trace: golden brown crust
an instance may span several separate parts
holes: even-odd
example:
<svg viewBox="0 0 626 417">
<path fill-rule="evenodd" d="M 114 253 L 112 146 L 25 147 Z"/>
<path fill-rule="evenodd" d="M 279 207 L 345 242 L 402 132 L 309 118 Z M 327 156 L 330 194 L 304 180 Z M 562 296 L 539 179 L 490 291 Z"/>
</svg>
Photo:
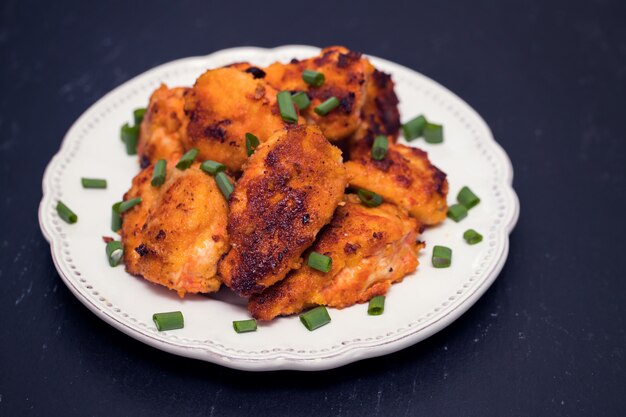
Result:
<svg viewBox="0 0 626 417">
<path fill-rule="evenodd" d="M 367 80 L 367 74 L 366 70 L 367 60 L 358 53 L 339 46 L 324 48 L 318 56 L 303 60 L 293 60 L 289 64 L 275 63 L 264 69 L 266 73 L 265 80 L 278 90 L 299 91 L 306 91 L 311 100 L 311 105 L 302 113 L 309 123 L 313 123 L 318 125 L 328 140 L 335 141 L 347 137 L 355 132 L 360 122 L 361 110 L 365 101 L 365 84 Z M 306 69 L 321 71 L 325 76 L 325 83 L 319 87 L 312 86 L 304 82 L 302 78 L 302 72 Z M 313 111 L 315 107 L 333 96 L 340 100 L 340 106 L 325 116 L 320 116 Z"/>
<path fill-rule="evenodd" d="M 125 201 L 140 196 L 143 201 L 123 214 L 122 239 L 124 247 L 124 261 L 128 272 L 177 291 L 181 297 L 186 293 L 205 293 L 217 291 L 222 283 L 217 274 L 217 262 L 229 247 L 227 229 L 227 203 L 217 186 L 214 178 L 201 171 L 197 163 L 183 172 L 175 168 L 176 160 L 169 160 L 165 183 L 158 188 L 151 185 L 153 166 L 149 166 L 140 172 L 133 180 L 131 188 L 124 196 Z"/>
<path fill-rule="evenodd" d="M 250 295 L 284 278 L 288 271 L 299 266 L 301 253 L 312 244 L 320 228 L 329 222 L 337 205 L 341 200 L 346 184 L 346 176 L 340 151 L 326 140 L 317 127 L 294 125 L 278 132 L 260 146 L 250 158 L 230 198 L 230 211 L 228 229 L 231 238 L 232 248 L 225 258 L 220 262 L 219 271 L 225 283 L 240 295 Z"/>
<path fill-rule="evenodd" d="M 446 200 L 448 189 L 446 174 L 433 165 L 429 160 L 426 152 L 416 148 L 403 145 L 390 143 L 386 157 L 379 161 L 371 159 L 371 152 L 367 150 L 361 153 L 356 159 L 346 162 L 350 186 L 356 188 L 363 188 L 374 192 L 382 196 L 384 200 L 398 205 L 404 208 L 419 221 L 426 225 L 434 225 L 444 220 L 447 212 L 447 205 Z"/>
<path fill-rule="evenodd" d="M 331 223 L 322 230 L 311 250 L 332 257 L 332 269 L 327 273 L 320 272 L 305 265 L 288 275 L 286 279 L 277 283 L 259 294 L 253 295 L 249 300 L 248 309 L 257 320 L 270 320 L 277 316 L 295 314 L 311 306 L 324 305 L 340 308 L 364 302 L 377 295 L 385 295 L 393 282 L 398 282 L 418 267 L 417 253 L 424 245 L 416 242 L 418 223 L 403 210 L 393 205 L 385 203 L 375 208 L 369 208 L 362 205 L 354 195 L 346 195 L 346 205 L 338 207 Z"/>
<path fill-rule="evenodd" d="M 184 96 L 189 89 L 181 87 L 171 89 L 163 84 L 152 93 L 141 125 L 138 140 L 137 151 L 142 168 L 161 159 L 174 158 L 183 154 L 183 138 L 186 134 L 187 126 L 187 117 L 184 112 Z"/>
<path fill-rule="evenodd" d="M 263 78 L 255 78 L 254 75 L 243 70 L 248 64 L 242 63 L 231 67 L 209 70 L 199 77 L 185 100 L 185 111 L 189 119 L 187 134 L 183 141 L 185 149 L 198 148 L 200 161 L 210 159 L 224 164 L 233 172 L 239 171 L 247 159 L 245 140 L 245 133 L 252 133 L 262 142 L 266 141 L 273 133 L 283 128 L 287 124 L 282 120 L 276 101 L 277 90 L 266 83 Z"/>
</svg>

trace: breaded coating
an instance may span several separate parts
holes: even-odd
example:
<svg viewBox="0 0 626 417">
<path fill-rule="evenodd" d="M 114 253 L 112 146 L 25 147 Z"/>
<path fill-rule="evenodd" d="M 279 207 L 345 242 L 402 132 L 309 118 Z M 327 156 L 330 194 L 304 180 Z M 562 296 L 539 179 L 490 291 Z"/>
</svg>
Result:
<svg viewBox="0 0 626 417">
<path fill-rule="evenodd" d="M 376 136 L 381 135 L 387 136 L 390 142 L 396 142 L 400 127 L 400 117 L 398 107 L 398 100 L 394 88 L 394 83 L 389 74 L 379 71 L 367 60 L 367 66 L 366 98 L 361 115 L 361 122 L 358 129 L 350 139 L 351 151 L 351 159 L 361 150 L 366 149 L 370 149 Z"/>
<path fill-rule="evenodd" d="M 246 296 L 260 291 L 285 277 L 290 270 L 300 266 L 302 252 L 311 245 L 320 229 L 331 220 L 334 210 L 342 199 L 346 185 L 346 176 L 340 150 L 328 142 L 316 126 L 291 125 L 275 134 L 258 148 L 250 158 L 230 198 L 230 211 L 228 227 L 232 248 L 219 264 L 219 272 L 225 284 L 241 295 Z"/>
<path fill-rule="evenodd" d="M 143 201 L 123 214 L 122 239 L 124 247 L 124 260 L 127 272 L 177 291 L 181 297 L 188 293 L 208 293 L 218 291 L 221 281 L 217 274 L 217 262 L 229 248 L 227 229 L 228 204 L 217 186 L 214 178 L 200 170 L 198 162 L 183 172 L 175 167 L 176 160 L 169 160 L 167 168 L 166 182 L 159 187 L 151 186 L 153 164 L 144 169 L 133 179 L 131 189 L 124 195 L 124 201 L 140 196 Z"/>
<path fill-rule="evenodd" d="M 328 140 L 333 141 L 343 139 L 354 133 L 360 124 L 361 110 L 365 102 L 365 87 L 367 79 L 367 60 L 358 53 L 339 46 L 324 48 L 318 56 L 300 61 L 294 60 L 287 64 L 277 62 L 264 69 L 266 81 L 278 90 L 299 91 L 306 91 L 311 100 L 311 105 L 301 113 L 308 121 L 318 125 Z M 319 87 L 312 86 L 304 82 L 302 78 L 302 73 L 306 68 L 324 73 L 325 81 L 323 85 Z M 321 116 L 314 112 L 315 107 L 333 96 L 340 100 L 340 105 L 325 116 Z"/>
<path fill-rule="evenodd" d="M 350 186 L 354 188 L 363 188 L 381 195 L 385 201 L 394 203 L 404 208 L 419 221 L 426 225 L 434 225 L 446 219 L 447 209 L 446 197 L 448 190 L 446 174 L 433 165 L 429 160 L 426 152 L 416 148 L 403 145 L 390 143 L 386 157 L 379 161 L 372 159 L 370 151 L 362 152 L 360 156 L 346 163 Z"/>
<path fill-rule="evenodd" d="M 182 139 L 186 134 L 188 119 L 184 112 L 184 95 L 190 89 L 181 87 L 171 89 L 163 84 L 152 93 L 140 130 L 137 147 L 137 151 L 142 168 L 161 159 L 176 158 L 184 153 Z"/>
<path fill-rule="evenodd" d="M 187 134 L 183 142 L 186 149 L 196 148 L 199 150 L 198 161 L 210 159 L 224 164 L 233 172 L 239 171 L 247 159 L 245 133 L 253 133 L 261 143 L 265 141 L 275 132 L 281 129 L 287 124 L 282 120 L 276 100 L 277 90 L 270 86 L 261 78 L 255 78 L 253 74 L 242 70 L 238 64 L 231 67 L 209 70 L 199 77 L 185 100 L 185 111 L 189 118 Z"/>
<path fill-rule="evenodd" d="M 249 299 L 248 308 L 255 319 L 262 320 L 270 320 L 277 316 L 295 314 L 312 306 L 321 305 L 342 308 L 367 301 L 375 296 L 386 294 L 392 283 L 400 281 L 408 274 L 416 270 L 418 264 L 417 253 L 424 245 L 416 240 L 419 225 L 417 221 L 409 216 L 405 211 L 391 204 L 384 203 L 374 208 L 365 207 L 355 195 L 346 195 L 346 205 L 338 208 L 331 223 L 320 232 L 312 250 L 332 258 L 332 269 L 327 273 L 320 272 L 306 265 L 288 275 L 286 279 L 276 284 L 259 294 L 254 295 Z"/>
</svg>

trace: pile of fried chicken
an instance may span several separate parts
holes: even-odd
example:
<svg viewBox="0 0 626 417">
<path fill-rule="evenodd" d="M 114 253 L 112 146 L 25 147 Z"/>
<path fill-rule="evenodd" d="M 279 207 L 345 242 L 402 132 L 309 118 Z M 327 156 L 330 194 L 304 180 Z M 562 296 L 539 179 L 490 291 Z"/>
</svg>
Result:
<svg viewBox="0 0 626 417">
<path fill-rule="evenodd" d="M 141 203 L 123 214 L 122 239 L 127 272 L 176 291 L 181 297 L 188 293 L 213 293 L 223 284 L 247 299 L 251 315 L 260 321 L 293 314 L 318 305 L 342 308 L 385 294 L 393 283 L 398 282 L 418 267 L 417 253 L 425 245 L 417 238 L 424 228 L 442 222 L 446 216 L 447 175 L 431 164 L 424 151 L 396 143 L 400 126 L 397 98 L 391 76 L 376 69 L 362 54 L 340 47 L 328 47 L 315 57 L 260 68 L 244 62 L 206 71 L 191 88 L 160 86 L 152 95 L 140 129 L 138 152 L 141 169 L 123 199 L 142 198 Z M 298 120 L 292 124 L 282 119 L 276 96 L 281 91 L 306 92 L 312 105 L 298 112 Z M 227 200 L 221 192 L 214 178 L 198 168 L 205 159 L 224 164 L 235 189 Z M 307 266 L 306 258 L 314 251 L 332 258 L 332 269 L 325 273 Z M 372 159 L 371 150 L 375 136 L 386 135 L 390 144 L 383 160 Z M 362 188 L 381 195 L 385 202 L 373 208 L 363 204 L 354 192 Z M 155 162 L 161 159 L 167 160 L 166 180 L 159 188 L 150 184 Z M 187 170 L 174 167 L 186 150 L 198 149 L 197 161 Z M 318 88 L 303 81 L 303 70 L 323 72 L 326 81 Z M 314 107 L 334 96 L 340 104 L 326 115 L 316 114 Z M 255 134 L 261 145 L 248 157 L 245 133 Z"/>
</svg>

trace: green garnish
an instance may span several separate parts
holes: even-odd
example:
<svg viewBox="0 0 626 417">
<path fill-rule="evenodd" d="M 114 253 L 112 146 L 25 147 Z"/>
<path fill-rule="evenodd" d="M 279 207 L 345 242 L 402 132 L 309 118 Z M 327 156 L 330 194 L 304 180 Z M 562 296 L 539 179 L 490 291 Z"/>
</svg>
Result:
<svg viewBox="0 0 626 417">
<path fill-rule="evenodd" d="M 257 324 L 256 320 L 252 319 L 248 319 L 250 320 L 233 321 L 233 327 L 236 332 L 239 333 L 253 332 L 257 330 Z"/>
<path fill-rule="evenodd" d="M 425 127 L 423 132 L 425 140 L 428 143 L 435 144 L 442 143 L 444 139 L 443 134 L 443 126 L 438 124 L 427 123 Z"/>
<path fill-rule="evenodd" d="M 173 312 L 169 312 L 157 313 L 153 314 L 153 320 L 155 324 L 158 331 L 163 331 L 179 329 L 184 327 L 184 319 L 181 311 L 175 311 Z"/>
<path fill-rule="evenodd" d="M 324 116 L 334 109 L 339 106 L 340 102 L 337 98 L 333 96 L 325 101 L 314 108 L 315 113 L 316 113 L 321 116 Z"/>
<path fill-rule="evenodd" d="M 326 273 L 330 271 L 332 267 L 332 258 L 314 251 L 309 254 L 307 262 L 308 266 L 319 271 Z"/>
<path fill-rule="evenodd" d="M 472 229 L 468 229 L 468 230 L 464 232 L 463 237 L 466 241 L 468 244 L 473 245 L 478 243 L 482 241 L 483 240 L 483 236 L 479 233 Z"/>
<path fill-rule="evenodd" d="M 250 133 L 245 133 L 246 143 L 246 148 L 248 157 L 250 157 L 254 152 L 259 145 L 259 140 L 254 134 Z"/>
<path fill-rule="evenodd" d="M 376 160 L 382 160 L 386 156 L 388 149 L 388 140 L 387 136 L 382 135 L 378 135 L 374 140 L 371 152 L 372 158 Z"/>
<path fill-rule="evenodd" d="M 369 302 L 368 309 L 368 315 L 373 315 L 375 316 L 383 314 L 384 310 L 385 301 L 385 297 L 386 296 L 382 295 L 380 296 L 376 296 L 372 298 Z"/>
<path fill-rule="evenodd" d="M 111 227 L 112 231 L 117 233 L 121 228 L 122 226 L 122 222 L 120 208 L 122 202 L 118 202 L 112 205 L 112 212 Z"/>
<path fill-rule="evenodd" d="M 288 91 L 282 91 L 277 94 L 277 100 L 281 116 L 284 121 L 290 123 L 294 123 L 298 121 L 298 116 L 294 106 L 294 104 L 291 93 Z"/>
<path fill-rule="evenodd" d="M 447 216 L 456 222 L 460 221 L 466 217 L 468 213 L 467 208 L 461 204 L 454 204 L 448 208 Z"/>
<path fill-rule="evenodd" d="M 119 207 L 119 213 L 123 213 L 129 210 L 133 207 L 140 203 L 141 203 L 142 199 L 139 197 L 125 201 L 121 202 L 120 206 Z"/>
<path fill-rule="evenodd" d="M 152 186 L 157 187 L 161 186 L 165 182 L 166 174 L 166 169 L 167 165 L 166 160 L 160 159 L 162 160 L 158 160 L 154 167 L 151 183 Z"/>
<path fill-rule="evenodd" d="M 73 224 L 76 223 L 78 218 L 77 215 L 62 202 L 58 201 L 56 208 L 59 217 L 69 224 Z"/>
<path fill-rule="evenodd" d="M 176 166 L 177 169 L 181 170 L 185 170 L 189 168 L 193 163 L 195 159 L 198 154 L 198 149 L 194 148 L 192 148 L 183 155 L 178 162 Z"/>
<path fill-rule="evenodd" d="M 83 187 L 83 188 L 92 189 L 106 189 L 107 187 L 107 183 L 106 179 L 85 178 L 81 178 L 81 183 Z"/>
<path fill-rule="evenodd" d="M 311 102 L 310 101 L 309 96 L 304 92 L 299 92 L 292 95 L 292 99 L 293 101 L 300 110 L 303 110 L 309 107 Z"/>
<path fill-rule="evenodd" d="M 226 166 L 218 162 L 210 160 L 208 160 L 203 162 L 200 166 L 201 170 L 211 175 L 215 175 L 220 172 L 222 172 L 226 170 Z"/>
<path fill-rule="evenodd" d="M 468 209 L 468 210 L 479 204 L 480 198 L 473 193 L 467 186 L 464 186 L 459 192 L 457 196 L 457 201 Z"/>
<path fill-rule="evenodd" d="M 226 199 L 228 200 L 234 189 L 233 185 L 231 184 L 230 180 L 227 175 L 223 172 L 219 172 L 215 175 L 215 179 L 220 190 Z"/>
<path fill-rule="evenodd" d="M 304 326 L 310 331 L 312 331 L 329 323 L 330 323 L 331 319 L 326 308 L 323 306 L 319 306 L 301 315 L 300 314 L 300 319 Z"/>
<path fill-rule="evenodd" d="M 426 118 L 422 114 L 402 125 L 402 127 L 404 137 L 407 141 L 411 141 L 422 136 L 425 127 L 427 122 Z"/>
<path fill-rule="evenodd" d="M 302 74 L 302 78 L 306 83 L 316 87 L 320 87 L 324 83 L 325 79 L 325 77 L 323 73 L 316 71 L 306 69 L 308 70 L 304 70 Z"/>
<path fill-rule="evenodd" d="M 376 207 L 382 204 L 383 198 L 379 195 L 371 191 L 363 189 L 358 189 L 357 194 L 362 203 L 369 207 Z"/>
<path fill-rule="evenodd" d="M 450 248 L 443 246 L 434 246 L 432 254 L 432 263 L 435 268 L 446 268 L 450 266 L 452 257 L 452 251 Z"/>
<path fill-rule="evenodd" d="M 122 258 L 123 254 L 123 246 L 121 242 L 113 240 L 106 244 L 106 253 L 110 266 L 113 267 L 117 266 L 120 262 Z"/>
<path fill-rule="evenodd" d="M 142 123 L 144 116 L 146 112 L 146 108 L 138 108 L 133 111 L 133 114 L 135 126 L 138 126 Z"/>
<path fill-rule="evenodd" d="M 139 126 L 131 126 L 127 123 L 122 126 L 120 134 L 121 136 L 121 140 L 126 144 L 126 150 L 128 155 L 135 155 L 137 152 L 137 146 L 139 131 Z"/>
</svg>

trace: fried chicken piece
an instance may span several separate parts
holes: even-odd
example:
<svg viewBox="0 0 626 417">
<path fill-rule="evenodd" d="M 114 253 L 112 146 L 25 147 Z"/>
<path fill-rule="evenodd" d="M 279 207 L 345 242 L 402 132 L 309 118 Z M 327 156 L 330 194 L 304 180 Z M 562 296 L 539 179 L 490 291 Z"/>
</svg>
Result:
<svg viewBox="0 0 626 417">
<path fill-rule="evenodd" d="M 217 186 L 214 178 L 201 171 L 198 163 L 183 171 L 175 168 L 176 160 L 169 160 L 167 167 L 166 181 L 158 188 L 151 185 L 153 165 L 148 166 L 133 179 L 131 189 L 125 194 L 124 199 L 142 198 L 141 203 L 123 213 L 122 240 L 124 247 L 124 260 L 127 272 L 177 291 L 181 297 L 188 293 L 206 293 L 218 291 L 221 281 L 217 274 L 217 263 L 229 246 L 227 230 L 228 204 Z"/>
<path fill-rule="evenodd" d="M 171 89 L 163 84 L 152 93 L 152 94 L 140 128 L 137 150 L 142 168 L 161 159 L 176 158 L 184 153 L 182 139 L 186 134 L 188 119 L 184 112 L 184 95 L 190 89 L 181 87 Z"/>
<path fill-rule="evenodd" d="M 233 172 L 240 170 L 247 158 L 245 139 L 245 133 L 253 133 L 261 143 L 266 141 L 273 133 L 283 128 L 286 124 L 281 118 L 276 99 L 277 91 L 261 78 L 255 78 L 254 74 L 242 70 L 241 65 L 247 64 L 233 64 L 235 66 L 210 70 L 201 75 L 185 99 L 185 111 L 189 118 L 187 134 L 182 141 L 186 149 L 197 148 L 199 151 L 198 160 L 212 159 L 225 165 Z"/>
<path fill-rule="evenodd" d="M 254 318 L 261 320 L 270 320 L 277 316 L 295 314 L 312 306 L 321 305 L 342 308 L 367 301 L 375 296 L 386 294 L 392 283 L 401 281 L 406 275 L 416 270 L 418 264 L 417 253 L 424 245 L 420 242 L 416 242 L 418 222 L 397 206 L 386 203 L 374 208 L 365 207 L 355 195 L 346 195 L 346 205 L 338 208 L 331 223 L 320 232 L 312 250 L 332 258 L 332 269 L 327 273 L 320 272 L 306 265 L 288 275 L 286 279 L 258 294 L 253 295 L 249 300 L 248 307 Z"/>
<path fill-rule="evenodd" d="M 353 160 L 346 162 L 350 187 L 370 190 L 382 196 L 384 200 L 398 205 L 404 208 L 419 221 L 426 225 L 434 225 L 444 220 L 447 212 L 446 198 L 448 190 L 446 174 L 430 163 L 426 152 L 416 148 L 403 145 L 390 143 L 387 154 L 384 159 L 379 161 L 372 159 L 370 151 L 362 152 L 361 156 Z"/>
<path fill-rule="evenodd" d="M 219 264 L 219 272 L 225 284 L 241 295 L 246 296 L 260 291 L 285 277 L 289 270 L 300 266 L 302 252 L 311 245 L 320 229 L 331 220 L 334 210 L 342 199 L 346 183 L 346 176 L 340 150 L 329 143 L 317 126 L 291 125 L 275 134 L 258 148 L 250 158 L 230 198 L 230 211 L 228 227 L 232 248 Z"/>
<path fill-rule="evenodd" d="M 266 81 L 278 90 L 301 91 L 306 91 L 311 100 L 311 105 L 302 112 L 307 121 L 318 125 L 328 140 L 333 141 L 339 140 L 353 134 L 360 124 L 361 110 L 365 102 L 366 93 L 365 86 L 367 79 L 367 69 L 368 61 L 358 53 L 339 46 L 324 48 L 318 56 L 300 61 L 294 59 L 288 64 L 277 62 L 264 69 Z M 323 85 L 319 87 L 312 86 L 304 82 L 302 78 L 302 73 L 306 68 L 324 73 L 325 81 Z M 333 96 L 340 100 L 340 105 L 325 116 L 321 116 L 314 112 L 315 107 Z"/>
<path fill-rule="evenodd" d="M 395 143 L 398 136 L 400 125 L 400 117 L 398 107 L 398 99 L 395 93 L 394 87 L 394 83 L 389 74 L 379 71 L 367 60 L 367 66 L 366 98 L 361 115 L 361 122 L 358 129 L 350 139 L 351 152 L 351 159 L 365 151 L 369 151 L 376 136 L 380 135 L 384 135 L 388 137 L 389 141 Z"/>
</svg>

